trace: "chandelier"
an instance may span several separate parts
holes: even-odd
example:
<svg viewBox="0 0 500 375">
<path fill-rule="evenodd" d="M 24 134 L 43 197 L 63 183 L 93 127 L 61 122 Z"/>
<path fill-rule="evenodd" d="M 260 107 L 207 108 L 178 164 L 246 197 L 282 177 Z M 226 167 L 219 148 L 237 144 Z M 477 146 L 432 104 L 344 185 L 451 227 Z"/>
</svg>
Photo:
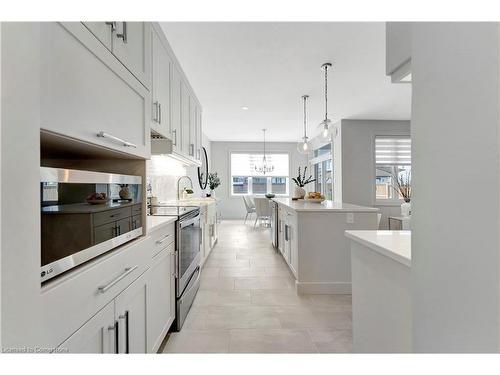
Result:
<svg viewBox="0 0 500 375">
<path fill-rule="evenodd" d="M 259 165 L 255 165 L 255 171 L 261 174 L 271 173 L 274 169 L 274 165 L 268 163 L 266 156 L 266 143 L 265 138 L 266 130 L 268 129 L 262 129 L 264 135 L 263 150 L 263 154 L 262 163 Z"/>
</svg>

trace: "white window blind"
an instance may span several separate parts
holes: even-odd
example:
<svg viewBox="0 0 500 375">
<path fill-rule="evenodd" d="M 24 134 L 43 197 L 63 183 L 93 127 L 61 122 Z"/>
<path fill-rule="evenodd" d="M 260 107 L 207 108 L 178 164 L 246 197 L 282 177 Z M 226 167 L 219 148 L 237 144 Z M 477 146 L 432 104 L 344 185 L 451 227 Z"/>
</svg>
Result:
<svg viewBox="0 0 500 375">
<path fill-rule="evenodd" d="M 377 165 L 411 165 L 411 141 L 410 137 L 387 137 L 377 136 L 375 139 L 375 156 Z"/>
</svg>

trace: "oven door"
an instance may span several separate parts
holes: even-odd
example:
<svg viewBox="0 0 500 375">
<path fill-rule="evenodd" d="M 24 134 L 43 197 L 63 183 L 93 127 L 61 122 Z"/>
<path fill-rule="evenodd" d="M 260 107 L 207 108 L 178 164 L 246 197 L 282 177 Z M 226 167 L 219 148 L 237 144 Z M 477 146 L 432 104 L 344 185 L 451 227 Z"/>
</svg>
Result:
<svg viewBox="0 0 500 375">
<path fill-rule="evenodd" d="M 198 214 L 197 216 L 180 220 L 178 224 L 177 233 L 178 244 L 177 249 L 177 273 L 178 277 L 176 290 L 177 298 L 181 296 L 189 282 L 191 277 L 199 265 L 200 261 L 201 230 L 200 223 L 200 215 Z"/>
</svg>

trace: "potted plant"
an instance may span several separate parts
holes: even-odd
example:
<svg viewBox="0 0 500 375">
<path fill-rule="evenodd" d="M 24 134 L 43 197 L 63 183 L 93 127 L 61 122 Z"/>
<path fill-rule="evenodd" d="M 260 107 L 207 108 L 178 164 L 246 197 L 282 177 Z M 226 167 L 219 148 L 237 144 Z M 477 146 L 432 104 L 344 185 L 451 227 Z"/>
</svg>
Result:
<svg viewBox="0 0 500 375">
<path fill-rule="evenodd" d="M 210 191 L 210 195 L 206 195 L 209 196 L 214 196 L 214 191 L 219 185 L 220 187 L 220 179 L 217 174 L 217 172 L 213 173 L 209 173 L 208 176 L 208 183 Z"/>
<path fill-rule="evenodd" d="M 397 183 L 393 187 L 396 192 L 402 197 L 404 201 L 401 205 L 401 215 L 408 218 L 411 214 L 411 195 L 412 191 L 411 186 L 411 170 L 406 170 L 408 171 L 393 176 L 393 180 Z"/>
<path fill-rule="evenodd" d="M 293 197 L 295 199 L 303 199 L 305 196 L 306 192 L 304 188 L 307 184 L 308 184 L 313 182 L 317 180 L 311 177 L 313 176 L 311 175 L 307 178 L 306 179 L 307 165 L 304 169 L 303 174 L 301 174 L 301 167 L 298 168 L 298 175 L 296 178 L 292 178 L 292 179 L 296 185 L 294 188 L 294 192 Z"/>
</svg>

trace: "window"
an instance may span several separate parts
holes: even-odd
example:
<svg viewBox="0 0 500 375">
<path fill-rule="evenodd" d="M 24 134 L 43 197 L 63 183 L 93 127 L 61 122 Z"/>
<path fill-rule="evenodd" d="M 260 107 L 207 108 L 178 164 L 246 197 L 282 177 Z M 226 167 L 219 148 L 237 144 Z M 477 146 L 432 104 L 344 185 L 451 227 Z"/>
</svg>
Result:
<svg viewBox="0 0 500 375">
<path fill-rule="evenodd" d="M 314 156 L 310 161 L 310 162 L 314 168 L 315 188 L 314 186 L 315 191 L 320 192 L 324 195 L 327 200 L 333 200 L 333 179 L 332 156 L 332 144 L 328 143 L 323 146 L 315 150 L 313 154 Z"/>
<path fill-rule="evenodd" d="M 402 198 L 396 189 L 397 183 L 394 179 L 411 173 L 411 141 L 410 137 L 387 137 L 377 136 L 375 139 L 375 158 L 376 162 L 375 171 L 375 196 L 376 200 L 398 200 Z"/>
<path fill-rule="evenodd" d="M 266 154 L 267 161 L 274 166 L 274 170 L 269 173 L 263 174 L 256 171 L 255 166 L 260 164 L 264 154 L 256 153 L 247 153 L 233 152 L 231 155 L 231 195 L 264 195 L 268 193 L 273 193 L 277 195 L 289 195 L 289 155 L 286 153 L 274 153 Z"/>
</svg>

